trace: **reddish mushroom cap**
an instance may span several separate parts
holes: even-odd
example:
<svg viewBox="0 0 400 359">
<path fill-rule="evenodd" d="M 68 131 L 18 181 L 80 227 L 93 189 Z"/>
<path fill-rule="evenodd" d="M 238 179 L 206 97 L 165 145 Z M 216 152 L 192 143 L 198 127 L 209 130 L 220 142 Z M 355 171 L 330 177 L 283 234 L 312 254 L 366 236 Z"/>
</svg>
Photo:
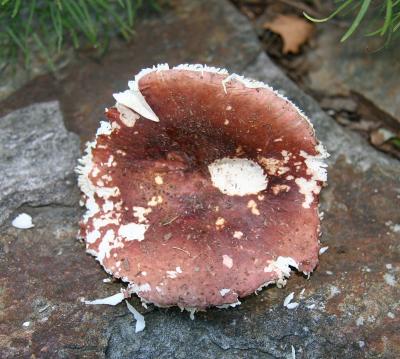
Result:
<svg viewBox="0 0 400 359">
<path fill-rule="evenodd" d="M 318 263 L 319 231 L 318 203 L 320 190 L 326 179 L 325 152 L 316 139 L 311 123 L 292 103 L 265 85 L 218 69 L 197 65 L 182 65 L 169 69 L 166 64 L 140 72 L 129 85 L 131 89 L 116 95 L 117 105 L 106 111 L 108 122 L 102 122 L 94 142 L 88 144 L 86 155 L 81 160 L 79 181 L 87 211 L 81 223 L 81 235 L 85 238 L 88 252 L 95 256 L 107 272 L 129 283 L 130 291 L 138 294 L 143 300 L 161 306 L 178 305 L 182 307 L 203 309 L 210 306 L 236 305 L 238 298 L 251 294 L 269 283 L 284 284 L 292 267 L 309 274 Z"/>
</svg>

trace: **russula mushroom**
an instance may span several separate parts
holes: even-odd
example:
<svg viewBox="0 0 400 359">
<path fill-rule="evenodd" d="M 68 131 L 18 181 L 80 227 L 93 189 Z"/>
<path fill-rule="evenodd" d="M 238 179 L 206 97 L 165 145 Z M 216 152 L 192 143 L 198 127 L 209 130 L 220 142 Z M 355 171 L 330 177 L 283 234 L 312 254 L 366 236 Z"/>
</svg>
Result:
<svg viewBox="0 0 400 359">
<path fill-rule="evenodd" d="M 115 106 L 106 110 L 107 122 L 102 122 L 94 141 L 89 144 L 79 167 L 79 183 L 87 210 L 81 222 L 81 235 L 86 241 L 87 252 L 95 256 L 107 272 L 127 282 L 129 293 L 137 293 L 142 300 L 163 307 L 177 305 L 192 311 L 213 306 L 234 306 L 244 297 L 271 283 L 284 284 L 293 267 L 309 275 L 318 263 L 319 239 L 319 220 L 318 209 L 319 193 L 326 179 L 325 151 L 315 137 L 311 123 L 292 103 L 263 83 L 228 74 L 226 70 L 199 65 L 181 65 L 171 68 L 167 65 L 160 65 L 151 69 L 142 70 L 129 85 L 129 90 L 114 95 L 117 102 Z"/>
</svg>

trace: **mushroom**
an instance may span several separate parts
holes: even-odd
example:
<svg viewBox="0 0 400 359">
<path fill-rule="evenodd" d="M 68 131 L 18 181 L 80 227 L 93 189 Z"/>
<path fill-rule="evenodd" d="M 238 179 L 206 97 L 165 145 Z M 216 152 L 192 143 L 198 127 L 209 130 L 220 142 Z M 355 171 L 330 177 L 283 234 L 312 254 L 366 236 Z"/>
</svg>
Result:
<svg viewBox="0 0 400 359">
<path fill-rule="evenodd" d="M 87 252 L 95 256 L 107 272 L 128 283 L 129 293 L 136 293 L 144 301 L 163 307 L 177 305 L 192 311 L 213 306 L 236 306 L 238 300 L 272 283 L 282 286 L 293 268 L 309 275 L 318 263 L 320 221 L 318 213 L 319 193 L 326 180 L 325 150 L 315 137 L 311 123 L 295 105 L 266 85 L 216 68 L 199 65 L 181 65 L 171 68 L 166 64 L 141 71 L 129 84 L 130 90 L 113 95 L 117 102 L 115 106 L 106 110 L 107 122 L 102 122 L 94 141 L 89 143 L 79 166 L 79 183 L 87 210 L 81 222 L 80 236 L 85 239 Z"/>
</svg>

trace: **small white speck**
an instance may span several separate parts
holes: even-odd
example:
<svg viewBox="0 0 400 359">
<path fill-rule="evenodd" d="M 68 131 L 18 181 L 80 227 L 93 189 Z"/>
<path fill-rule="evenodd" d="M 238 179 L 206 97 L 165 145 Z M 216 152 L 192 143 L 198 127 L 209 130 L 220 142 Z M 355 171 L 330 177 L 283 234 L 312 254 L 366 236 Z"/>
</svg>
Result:
<svg viewBox="0 0 400 359">
<path fill-rule="evenodd" d="M 32 217 L 29 215 L 25 213 L 21 213 L 12 221 L 12 225 L 16 228 L 21 229 L 26 229 L 33 228 L 34 226 L 34 224 L 32 222 Z"/>
<path fill-rule="evenodd" d="M 333 275 L 333 272 L 331 271 L 326 271 L 326 274 L 329 275 Z"/>
<path fill-rule="evenodd" d="M 290 309 L 294 309 L 298 307 L 299 305 L 299 303 L 295 302 L 291 302 L 293 303 L 289 303 L 286 307 L 286 308 L 292 310 Z"/>
<path fill-rule="evenodd" d="M 393 268 L 392 264 L 387 264 L 385 265 L 388 270 L 391 270 Z"/>
<path fill-rule="evenodd" d="M 230 289 L 224 288 L 219 291 L 222 297 L 224 297 L 226 294 L 230 292 Z"/>
<path fill-rule="evenodd" d="M 316 305 L 314 304 L 309 304 L 311 305 L 307 305 L 306 307 L 311 310 L 315 308 Z"/>
<path fill-rule="evenodd" d="M 233 267 L 233 260 L 230 256 L 226 255 L 221 256 L 223 257 L 223 265 L 230 269 Z"/>
<path fill-rule="evenodd" d="M 388 312 L 387 315 L 389 318 L 394 319 L 395 317 L 395 316 L 392 312 Z"/>
<path fill-rule="evenodd" d="M 340 289 L 335 286 L 330 286 L 330 294 L 328 298 L 329 299 L 330 299 L 337 295 L 341 293 Z"/>
<path fill-rule="evenodd" d="M 23 323 L 22 326 L 25 327 L 29 327 L 31 324 L 31 322 L 29 321 L 27 321 Z"/>
<path fill-rule="evenodd" d="M 233 235 L 234 238 L 237 239 L 241 239 L 243 236 L 243 232 L 239 231 L 235 231 Z"/>
<path fill-rule="evenodd" d="M 362 326 L 364 323 L 364 319 L 361 315 L 356 321 L 356 325 L 358 326 Z"/>
<path fill-rule="evenodd" d="M 161 185 L 165 182 L 163 182 L 163 178 L 161 176 L 157 175 L 155 178 L 155 182 L 157 185 Z"/>
<path fill-rule="evenodd" d="M 360 348 L 363 348 L 365 346 L 365 342 L 360 340 L 359 342 L 358 340 L 358 344 Z"/>
<path fill-rule="evenodd" d="M 323 247 L 321 247 L 319 251 L 320 256 L 321 255 L 327 251 L 329 247 L 327 246 Z"/>
<path fill-rule="evenodd" d="M 387 284 L 394 287 L 396 284 L 396 280 L 394 275 L 389 273 L 387 273 L 383 276 L 386 283 Z"/>
<path fill-rule="evenodd" d="M 105 278 L 104 280 L 103 278 L 103 283 L 109 283 L 113 280 L 110 278 Z"/>
</svg>

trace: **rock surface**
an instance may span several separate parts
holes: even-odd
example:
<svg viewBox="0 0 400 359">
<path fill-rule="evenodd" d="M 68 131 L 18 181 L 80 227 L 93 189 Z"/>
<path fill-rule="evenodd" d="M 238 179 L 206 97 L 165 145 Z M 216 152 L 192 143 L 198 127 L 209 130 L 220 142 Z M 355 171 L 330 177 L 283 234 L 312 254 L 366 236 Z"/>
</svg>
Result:
<svg viewBox="0 0 400 359">
<path fill-rule="evenodd" d="M 11 212 L 23 204 L 27 204 L 31 206 L 54 204 L 71 204 L 67 194 L 67 187 L 73 186 L 74 178 L 70 175 L 76 163 L 76 158 L 79 153 L 79 140 L 77 136 L 67 131 L 64 126 L 58 103 L 50 103 L 42 105 L 33 105 L 10 114 L 0 120 L 0 152 L 1 156 L 0 169 L 1 176 L 0 181 L 0 225 Z"/>
<path fill-rule="evenodd" d="M 400 74 L 400 65 L 397 54 L 398 45 L 393 42 L 389 48 L 380 48 L 382 40 L 377 37 L 370 38 L 363 36 L 362 32 L 357 32 L 347 41 L 338 45 L 340 38 L 343 34 L 343 29 L 333 23 L 328 23 L 318 27 L 317 45 L 308 54 L 308 62 L 310 70 L 308 79 L 310 88 L 317 93 L 324 94 L 328 96 L 345 96 L 351 93 L 358 94 L 375 105 L 382 113 L 381 117 L 386 115 L 398 121 L 396 126 L 400 126 L 400 84 L 398 80 L 398 74 Z"/>
<path fill-rule="evenodd" d="M 117 293 L 122 284 L 101 282 L 107 275 L 84 251 L 84 246 L 75 239 L 81 214 L 78 203 L 79 192 L 75 183 L 67 182 L 72 177 L 73 161 L 78 155 L 78 143 L 75 136 L 65 132 L 57 105 L 53 103 L 39 105 L 18 111 L 0 119 L 1 130 L 13 134 L 1 138 L 0 169 L 15 161 L 15 153 L 23 153 L 28 141 L 34 151 L 35 165 L 20 166 L 1 182 L 0 193 L 5 193 L 5 185 L 14 180 L 15 185 L 7 187 L 8 204 L 0 208 L 3 220 L 0 230 L 0 282 L 1 288 L 0 357 L 5 358 L 23 357 L 58 358 L 292 358 L 292 345 L 298 358 L 396 358 L 400 356 L 398 337 L 400 326 L 399 286 L 400 266 L 400 181 L 400 169 L 397 162 L 375 151 L 356 134 L 346 132 L 322 111 L 315 102 L 285 77 L 282 73 L 259 49 L 256 36 L 252 34 L 250 26 L 226 1 L 207 2 L 207 7 L 191 1 L 179 1 L 180 7 L 158 20 L 153 20 L 152 26 L 170 29 L 162 36 L 156 37 L 154 47 L 161 49 L 156 60 L 178 62 L 209 59 L 218 66 L 230 59 L 229 67 L 271 84 L 300 106 L 311 117 L 318 135 L 330 152 L 329 186 L 322 193 L 322 208 L 325 213 L 321 242 L 330 248 L 321 257 L 320 266 L 309 280 L 299 275 L 293 275 L 285 289 L 269 288 L 244 300 L 241 306 L 227 310 L 214 309 L 198 314 L 193 322 L 176 308 L 143 310 L 136 298 L 131 301 L 145 315 L 146 329 L 135 335 L 133 317 L 122 303 L 116 307 L 83 305 L 81 300 L 105 297 Z M 96 105 L 78 91 L 70 94 L 70 105 L 75 94 L 78 105 L 90 109 L 88 115 L 75 119 L 67 109 L 64 119 L 68 128 L 75 128 L 83 138 L 93 135 L 98 119 L 91 109 Z M 87 80 L 85 86 L 99 89 L 96 93 L 103 101 L 101 107 L 110 100 L 111 88 L 125 86 L 126 73 L 111 82 L 107 76 Z M 35 227 L 26 231 L 11 227 L 12 216 L 25 211 L 32 216 Z M 63 139 L 62 146 L 36 145 L 45 133 L 54 133 L 53 138 Z M 203 37 L 200 48 L 189 45 L 191 36 L 196 39 L 200 28 L 195 26 L 200 26 L 215 37 Z M 294 301 L 300 303 L 296 309 L 289 310 L 282 305 L 284 298 L 291 292 L 295 292 Z M 30 137 L 18 126 L 29 113 Z M 27 186 L 23 178 L 44 178 L 40 186 Z M 219 51 L 228 43 L 242 55 L 235 57 L 231 51 Z M 249 51 L 241 52 L 240 43 L 245 37 Z M 148 52 L 141 61 L 155 62 Z M 61 96 L 62 109 L 66 106 L 65 97 Z M 186 47 L 175 49 L 176 43 Z M 78 85 L 71 82 L 70 86 L 75 89 Z M 131 74 L 138 70 L 132 66 Z M 36 99 L 41 99 L 39 89 Z"/>
</svg>

